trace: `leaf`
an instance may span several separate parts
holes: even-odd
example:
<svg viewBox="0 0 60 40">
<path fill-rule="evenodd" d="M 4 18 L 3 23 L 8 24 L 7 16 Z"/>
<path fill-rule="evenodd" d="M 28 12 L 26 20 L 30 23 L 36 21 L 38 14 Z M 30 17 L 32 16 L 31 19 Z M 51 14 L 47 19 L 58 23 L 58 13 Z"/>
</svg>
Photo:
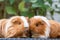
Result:
<svg viewBox="0 0 60 40">
<path fill-rule="evenodd" d="M 41 8 L 44 6 L 44 1 L 42 0 L 37 0 L 37 2 L 36 3 L 32 3 L 32 8 L 38 8 L 36 7 Z"/>
<path fill-rule="evenodd" d="M 38 1 L 36 0 L 30 0 L 31 3 L 36 3 Z"/>
<path fill-rule="evenodd" d="M 30 7 L 35 8 L 39 7 L 40 6 L 36 3 L 37 4 L 33 3 L 35 4 L 31 4 L 33 5 Z"/>
<path fill-rule="evenodd" d="M 28 10 L 28 9 L 24 7 L 25 5 L 24 6 L 25 2 L 23 0 L 20 4 L 19 2 L 18 9 L 22 12 L 24 12 Z"/>
<path fill-rule="evenodd" d="M 10 4 L 12 5 L 15 1 L 16 0 L 9 0 Z"/>
<path fill-rule="evenodd" d="M 5 0 L 0 0 L 0 2 L 3 2 Z"/>
<path fill-rule="evenodd" d="M 6 6 L 5 9 L 8 14 L 14 14 L 15 15 L 16 14 L 16 10 L 12 7 L 10 6 Z"/>
<path fill-rule="evenodd" d="M 35 3 L 37 4 L 32 4 L 31 8 L 35 9 L 38 8 L 46 8 L 47 6 L 43 4 L 39 4 Z"/>
</svg>

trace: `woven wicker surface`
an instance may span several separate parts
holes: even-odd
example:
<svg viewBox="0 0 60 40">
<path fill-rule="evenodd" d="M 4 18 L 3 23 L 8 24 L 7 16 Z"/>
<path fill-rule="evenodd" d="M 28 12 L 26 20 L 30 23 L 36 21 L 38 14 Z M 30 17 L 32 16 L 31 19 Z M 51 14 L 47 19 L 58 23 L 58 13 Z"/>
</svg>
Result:
<svg viewBox="0 0 60 40">
<path fill-rule="evenodd" d="M 60 39 L 55 38 L 55 39 L 46 38 L 48 39 L 40 38 L 0 38 L 0 40 L 60 40 Z"/>
</svg>

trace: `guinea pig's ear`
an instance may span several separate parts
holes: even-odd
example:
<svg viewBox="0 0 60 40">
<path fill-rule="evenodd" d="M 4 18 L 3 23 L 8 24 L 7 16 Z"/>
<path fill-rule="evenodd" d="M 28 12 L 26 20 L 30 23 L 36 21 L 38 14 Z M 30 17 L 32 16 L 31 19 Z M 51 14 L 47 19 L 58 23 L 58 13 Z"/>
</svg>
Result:
<svg viewBox="0 0 60 40">
<path fill-rule="evenodd" d="M 16 19 L 12 19 L 13 24 L 14 23 L 18 21 L 18 19 L 14 18 Z"/>
<path fill-rule="evenodd" d="M 12 21 L 12 23 L 20 24 L 21 22 L 20 18 L 14 18 L 10 21 Z"/>
</svg>

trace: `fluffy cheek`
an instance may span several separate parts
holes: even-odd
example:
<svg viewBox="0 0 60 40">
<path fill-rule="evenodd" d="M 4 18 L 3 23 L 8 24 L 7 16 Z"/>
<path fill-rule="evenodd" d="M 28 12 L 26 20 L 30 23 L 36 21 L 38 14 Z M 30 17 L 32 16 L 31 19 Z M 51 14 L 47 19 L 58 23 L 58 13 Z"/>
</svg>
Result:
<svg viewBox="0 0 60 40">
<path fill-rule="evenodd" d="M 22 25 L 21 26 L 15 25 L 14 27 L 11 27 L 8 29 L 8 31 L 5 37 L 9 38 L 9 37 L 21 37 L 23 33 L 24 30 L 24 27 Z M 22 26 L 22 27 L 21 27 Z"/>
<path fill-rule="evenodd" d="M 35 35 L 34 34 L 45 35 L 44 32 L 45 34 L 45 30 L 46 26 L 45 24 L 43 25 L 41 25 L 38 27 L 34 25 L 32 25 L 30 26 L 31 32 L 34 32 L 31 34 Z"/>
<path fill-rule="evenodd" d="M 36 26 L 35 30 L 38 34 L 43 35 L 44 35 L 45 30 L 46 26 L 44 25 L 41 26 L 37 27 Z"/>
<path fill-rule="evenodd" d="M 13 26 L 11 29 L 10 27 L 5 37 L 10 38 L 8 37 L 13 37 L 16 33 L 17 32 L 14 28 L 13 30 Z"/>
</svg>

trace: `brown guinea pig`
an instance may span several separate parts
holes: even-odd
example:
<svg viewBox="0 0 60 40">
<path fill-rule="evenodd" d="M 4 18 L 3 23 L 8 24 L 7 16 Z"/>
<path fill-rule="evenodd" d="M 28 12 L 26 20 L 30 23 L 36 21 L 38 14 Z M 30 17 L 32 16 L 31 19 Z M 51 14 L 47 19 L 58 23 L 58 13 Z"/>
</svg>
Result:
<svg viewBox="0 0 60 40">
<path fill-rule="evenodd" d="M 41 16 L 35 16 L 31 18 L 30 17 L 29 24 L 30 26 L 29 27 L 33 38 L 34 37 L 47 38 L 49 37 L 54 38 L 58 38 L 56 37 L 60 36 L 60 23 L 57 22 L 53 20 L 49 20 L 45 17 Z"/>
<path fill-rule="evenodd" d="M 1 34 L 0 32 L 1 37 L 8 38 L 12 38 L 23 37 L 27 37 L 25 34 L 25 27 L 29 27 L 28 21 L 26 17 L 22 16 L 14 16 L 9 19 L 1 19 L 0 24 L 0 30 Z"/>
</svg>

